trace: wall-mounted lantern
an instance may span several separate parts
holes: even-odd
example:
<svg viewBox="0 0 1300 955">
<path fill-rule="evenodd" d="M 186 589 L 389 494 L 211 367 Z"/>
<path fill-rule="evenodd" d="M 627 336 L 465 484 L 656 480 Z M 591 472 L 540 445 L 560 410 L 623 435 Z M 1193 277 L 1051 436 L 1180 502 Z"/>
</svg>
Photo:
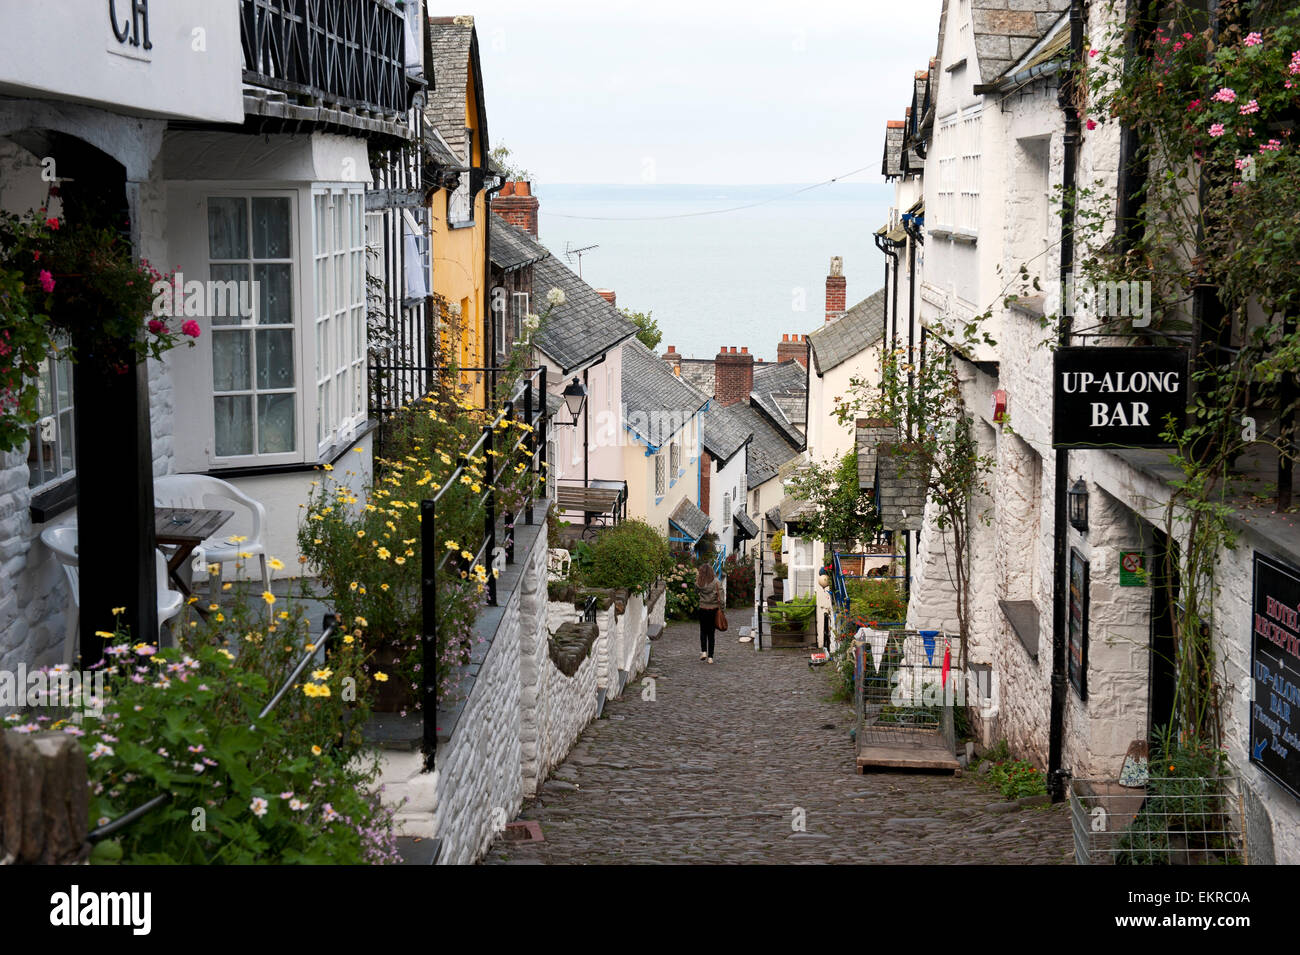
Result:
<svg viewBox="0 0 1300 955">
<path fill-rule="evenodd" d="M 1070 488 L 1067 493 L 1067 507 L 1069 524 L 1081 532 L 1086 533 L 1088 529 L 1088 491 L 1086 483 L 1080 478 Z"/>
</svg>

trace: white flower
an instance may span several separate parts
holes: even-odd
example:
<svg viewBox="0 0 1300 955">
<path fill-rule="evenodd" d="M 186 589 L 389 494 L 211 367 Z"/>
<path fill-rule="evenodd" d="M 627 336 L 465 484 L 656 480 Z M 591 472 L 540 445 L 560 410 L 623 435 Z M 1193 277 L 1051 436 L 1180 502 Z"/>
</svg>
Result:
<svg viewBox="0 0 1300 955">
<path fill-rule="evenodd" d="M 565 292 L 557 287 L 552 287 L 547 294 L 547 302 L 552 306 L 557 307 L 564 304 L 566 300 Z"/>
<path fill-rule="evenodd" d="M 96 760 L 104 756 L 110 756 L 114 755 L 114 750 L 110 747 L 101 742 L 96 745 L 89 755 L 89 759 Z"/>
<path fill-rule="evenodd" d="M 261 797 L 254 797 L 250 804 L 250 809 L 255 816 L 261 817 L 266 814 L 268 807 L 268 801 Z"/>
<path fill-rule="evenodd" d="M 540 317 L 533 313 L 529 313 L 525 318 L 523 322 L 523 326 L 526 331 L 531 332 L 536 331 L 540 325 Z"/>
<path fill-rule="evenodd" d="M 289 808 L 294 811 L 300 811 L 307 808 L 307 804 L 299 799 L 296 798 L 289 800 Z"/>
</svg>

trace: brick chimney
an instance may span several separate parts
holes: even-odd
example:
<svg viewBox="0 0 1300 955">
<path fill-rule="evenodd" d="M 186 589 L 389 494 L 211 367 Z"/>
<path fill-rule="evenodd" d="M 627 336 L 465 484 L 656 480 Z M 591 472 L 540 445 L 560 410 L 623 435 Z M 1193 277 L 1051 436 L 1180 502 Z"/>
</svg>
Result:
<svg viewBox="0 0 1300 955">
<path fill-rule="evenodd" d="M 748 400 L 753 388 L 753 375 L 754 359 L 745 346 L 738 350 L 733 346 L 728 349 L 724 346 L 715 359 L 715 378 L 714 397 L 721 405 L 725 406 Z"/>
<path fill-rule="evenodd" d="M 681 354 L 675 350 L 675 346 L 669 345 L 666 352 L 663 357 L 664 360 L 672 370 L 674 374 L 680 377 L 681 373 Z"/>
<path fill-rule="evenodd" d="M 502 188 L 491 201 L 492 211 L 508 222 L 526 231 L 535 238 L 538 234 L 538 218 L 539 200 L 532 195 L 529 181 L 511 181 L 503 184 Z"/>
<path fill-rule="evenodd" d="M 807 367 L 809 346 L 806 336 L 801 334 L 783 334 L 782 341 L 778 344 L 777 355 L 777 364 L 793 359 L 798 361 L 803 367 Z"/>
<path fill-rule="evenodd" d="M 843 274 L 842 256 L 831 257 L 829 273 L 826 280 L 826 321 L 830 322 L 836 320 L 844 314 L 846 309 L 846 280 Z"/>
<path fill-rule="evenodd" d="M 611 305 L 616 305 L 616 296 L 615 291 L 608 289 L 596 289 L 597 293 Z"/>
</svg>

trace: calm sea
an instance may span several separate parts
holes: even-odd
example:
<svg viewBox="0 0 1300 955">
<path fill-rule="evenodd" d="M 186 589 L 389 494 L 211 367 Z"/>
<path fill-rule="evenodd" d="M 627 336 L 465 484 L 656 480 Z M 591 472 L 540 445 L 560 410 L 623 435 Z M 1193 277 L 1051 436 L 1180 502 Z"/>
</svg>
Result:
<svg viewBox="0 0 1300 955">
<path fill-rule="evenodd" d="M 809 332 L 824 323 L 826 277 L 832 255 L 843 256 L 849 307 L 869 295 L 883 284 L 884 259 L 872 240 L 872 233 L 885 222 L 894 187 L 881 183 L 834 183 L 791 196 L 802 185 L 740 186 L 683 185 L 539 185 L 539 238 L 558 257 L 566 259 L 566 250 L 596 246 L 581 255 L 582 277 L 593 287 L 614 289 L 619 307 L 652 312 L 664 334 L 659 351 L 671 344 L 688 357 L 713 357 L 722 346 L 746 346 L 759 357 L 774 361 L 782 334 Z M 753 203 L 764 204 L 719 214 L 703 214 Z M 580 257 L 571 253 L 567 259 L 577 271 Z"/>
</svg>

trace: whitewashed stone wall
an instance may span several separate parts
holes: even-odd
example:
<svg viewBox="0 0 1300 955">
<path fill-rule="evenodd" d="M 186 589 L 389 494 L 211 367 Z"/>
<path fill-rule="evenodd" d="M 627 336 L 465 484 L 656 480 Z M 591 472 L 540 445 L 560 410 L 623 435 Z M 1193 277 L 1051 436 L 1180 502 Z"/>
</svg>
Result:
<svg viewBox="0 0 1300 955">
<path fill-rule="evenodd" d="M 396 816 L 400 834 L 441 839 L 440 863 L 469 864 L 480 858 L 494 840 L 498 827 L 517 815 L 525 797 L 534 795 L 595 715 L 601 679 L 615 678 L 607 687 L 618 687 L 618 668 L 640 673 L 647 645 L 644 605 L 635 597 L 621 616 L 611 606 L 598 614 L 600 635 L 572 677 L 564 675 L 550 658 L 549 636 L 562 624 L 579 618 L 572 603 L 548 601 L 544 515 L 539 515 L 536 524 L 517 526 L 518 569 L 502 575 L 500 622 L 481 659 L 476 656 L 477 675 L 448 740 L 439 747 L 436 772 L 425 774 L 419 753 L 381 753 L 384 804 L 400 807 Z"/>
<path fill-rule="evenodd" d="M 31 521 L 27 446 L 0 457 L 0 669 L 14 669 L 21 663 L 33 667 L 62 661 L 71 599 L 65 576 L 39 538 L 40 531 L 73 518 L 71 509 L 43 525 Z M 141 256 L 165 271 L 167 267 L 166 208 L 158 157 L 164 122 L 132 119 L 88 107 L 67 104 L 14 101 L 0 118 L 0 133 L 29 126 L 61 130 L 92 143 L 125 165 L 132 213 L 132 235 Z M 33 155 L 7 142 L 0 142 L 0 205 L 11 211 L 23 211 L 44 200 L 48 184 L 40 181 L 41 167 Z M 166 474 L 171 468 L 174 424 L 172 379 L 164 363 L 147 361 L 154 475 Z"/>
</svg>

